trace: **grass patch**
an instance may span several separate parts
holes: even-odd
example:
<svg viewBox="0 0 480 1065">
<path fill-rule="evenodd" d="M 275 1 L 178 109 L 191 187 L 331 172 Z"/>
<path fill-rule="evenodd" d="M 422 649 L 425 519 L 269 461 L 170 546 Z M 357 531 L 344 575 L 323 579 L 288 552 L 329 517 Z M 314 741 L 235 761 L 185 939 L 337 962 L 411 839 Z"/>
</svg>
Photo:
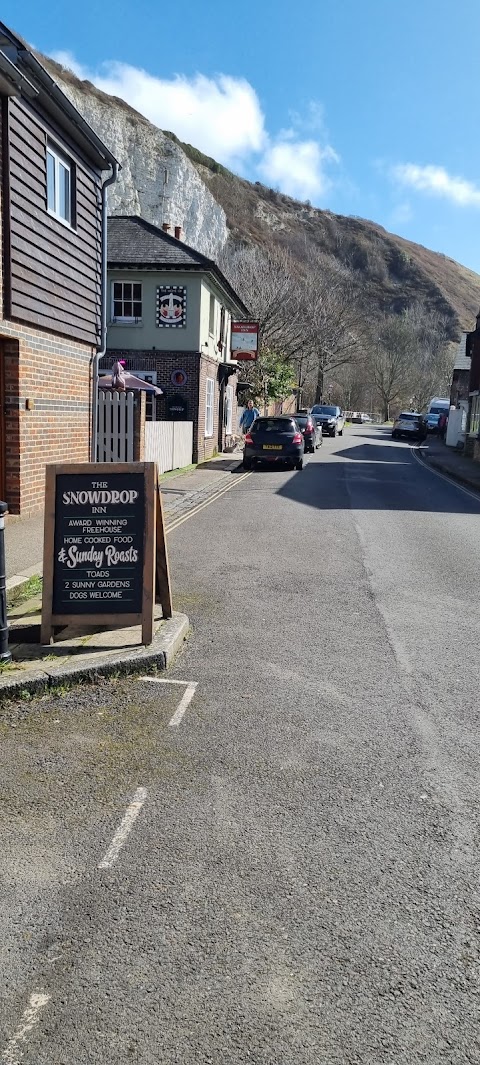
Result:
<svg viewBox="0 0 480 1065">
<path fill-rule="evenodd" d="M 11 608 L 15 607 L 41 594 L 42 593 L 43 581 L 40 576 L 34 575 L 21 584 L 7 592 L 7 606 Z"/>
<path fill-rule="evenodd" d="M 159 475 L 159 482 L 160 482 L 178 475 L 182 475 L 190 472 L 197 468 L 198 464 L 194 463 L 181 468 L 165 472 Z"/>
</svg>

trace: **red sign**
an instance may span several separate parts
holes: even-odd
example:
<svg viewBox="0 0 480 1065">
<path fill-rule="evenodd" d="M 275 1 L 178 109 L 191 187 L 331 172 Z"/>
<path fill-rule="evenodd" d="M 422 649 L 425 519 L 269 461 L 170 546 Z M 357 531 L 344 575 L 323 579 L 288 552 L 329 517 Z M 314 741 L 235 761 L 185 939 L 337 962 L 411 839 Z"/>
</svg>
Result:
<svg viewBox="0 0 480 1065">
<path fill-rule="evenodd" d="M 258 322 L 231 322 L 231 355 L 233 360 L 244 361 L 256 361 L 258 354 L 258 337 L 259 327 Z"/>
</svg>

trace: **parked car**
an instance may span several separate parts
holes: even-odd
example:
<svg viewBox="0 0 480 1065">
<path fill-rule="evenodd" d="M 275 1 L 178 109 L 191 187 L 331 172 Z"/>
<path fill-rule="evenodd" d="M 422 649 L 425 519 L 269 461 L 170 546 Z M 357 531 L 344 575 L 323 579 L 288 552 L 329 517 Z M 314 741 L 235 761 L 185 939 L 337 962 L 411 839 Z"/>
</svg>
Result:
<svg viewBox="0 0 480 1065">
<path fill-rule="evenodd" d="M 450 401 L 446 398 L 434 398 L 430 401 L 425 418 L 425 424 L 428 433 L 437 433 L 439 429 L 439 420 L 442 414 L 448 416 L 450 407 Z"/>
<path fill-rule="evenodd" d="M 301 471 L 303 467 L 303 460 L 305 447 L 303 435 L 296 421 L 295 416 L 289 415 L 270 416 L 261 416 L 256 419 L 244 439 L 244 448 L 243 467 L 250 470 L 256 462 L 280 463 L 286 463 Z"/>
<path fill-rule="evenodd" d="M 322 428 L 323 435 L 328 435 L 334 437 L 338 434 L 342 436 L 345 422 L 344 416 L 339 406 L 325 405 L 314 405 L 311 410 L 311 414 Z"/>
<path fill-rule="evenodd" d="M 297 411 L 294 416 L 297 423 L 304 437 L 305 451 L 313 453 L 317 447 L 321 446 L 322 442 L 322 428 L 310 414 Z"/>
<path fill-rule="evenodd" d="M 402 437 L 407 437 L 419 441 L 425 440 L 426 434 L 426 429 L 424 420 L 418 412 L 402 412 L 395 420 L 392 431 L 392 439 L 398 439 Z"/>
</svg>

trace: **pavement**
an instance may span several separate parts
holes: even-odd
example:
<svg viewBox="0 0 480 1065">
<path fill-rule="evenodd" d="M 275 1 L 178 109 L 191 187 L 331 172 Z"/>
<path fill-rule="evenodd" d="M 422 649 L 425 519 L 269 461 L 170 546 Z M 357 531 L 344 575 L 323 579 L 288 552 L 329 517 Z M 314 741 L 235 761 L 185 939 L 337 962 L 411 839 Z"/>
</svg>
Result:
<svg viewBox="0 0 480 1065">
<path fill-rule="evenodd" d="M 57 635 L 53 644 L 47 647 L 40 645 L 41 596 L 35 594 L 9 609 L 9 646 L 13 662 L 0 668 L 0 700 L 20 695 L 25 698 L 49 688 L 108 675 L 139 672 L 148 668 L 167 669 L 187 636 L 189 629 L 188 615 L 176 610 L 171 620 L 164 621 L 159 607 L 154 611 L 154 638 L 150 647 L 140 645 L 140 627 L 93 630 L 75 624 L 65 628 Z M 187 473 L 165 478 L 161 483 L 166 529 L 170 531 L 232 487 L 232 479 L 239 470 L 240 453 L 227 456 L 222 456 Z M 9 518 L 6 523 L 7 592 L 14 602 L 29 578 L 42 574 L 43 550 L 43 514 L 24 519 Z"/>
<path fill-rule="evenodd" d="M 480 491 L 480 463 L 465 456 L 462 452 L 447 446 L 439 437 L 432 436 L 427 438 L 425 444 L 421 449 L 422 458 L 431 466 L 467 487 Z"/>
<path fill-rule="evenodd" d="M 193 632 L 167 674 L 109 680 L 12 704 L 0 711 L 2 806 L 0 825 L 0 1060 L 27 1065 L 86 1063 L 152 1065 L 471 1065 L 479 1063 L 480 931 L 478 660 L 480 578 L 475 564 L 480 532 L 480 500 L 417 461 L 413 450 L 377 428 L 357 427 L 308 456 L 303 472 L 262 469 L 237 478 L 233 487 L 171 530 L 169 551 L 177 608 L 188 613 Z"/>
</svg>

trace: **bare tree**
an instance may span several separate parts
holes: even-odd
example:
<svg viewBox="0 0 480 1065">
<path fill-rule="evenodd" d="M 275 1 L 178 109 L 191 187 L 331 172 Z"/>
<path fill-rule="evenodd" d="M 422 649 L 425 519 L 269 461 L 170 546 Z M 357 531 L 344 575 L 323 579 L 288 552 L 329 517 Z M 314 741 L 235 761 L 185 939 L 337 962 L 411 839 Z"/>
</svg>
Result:
<svg viewBox="0 0 480 1065">
<path fill-rule="evenodd" d="M 372 343 L 373 379 L 377 393 L 382 405 L 384 421 L 388 421 L 390 417 L 390 406 L 398 400 L 403 400 L 412 384 L 412 369 L 414 365 L 415 341 L 410 324 L 405 320 L 405 316 L 392 315 L 384 318 L 380 323 L 378 334 Z"/>
<path fill-rule="evenodd" d="M 233 285 L 242 297 L 255 319 L 259 321 L 261 347 L 271 352 L 275 352 L 287 360 L 297 353 L 305 342 L 309 332 L 309 324 L 304 312 L 304 280 L 299 274 L 298 267 L 287 251 L 272 251 L 255 247 L 232 248 L 227 246 L 221 265 Z"/>
<path fill-rule="evenodd" d="M 334 374 L 343 366 L 354 363 L 361 354 L 366 331 L 365 313 L 362 305 L 360 288 L 354 275 L 347 267 L 340 265 L 332 267 L 332 262 L 319 253 L 309 255 L 307 262 L 308 270 L 305 296 L 307 313 L 310 321 L 311 333 L 308 344 L 308 350 L 313 359 L 315 370 L 315 401 L 319 402 L 324 394 L 326 376 Z"/>
</svg>

